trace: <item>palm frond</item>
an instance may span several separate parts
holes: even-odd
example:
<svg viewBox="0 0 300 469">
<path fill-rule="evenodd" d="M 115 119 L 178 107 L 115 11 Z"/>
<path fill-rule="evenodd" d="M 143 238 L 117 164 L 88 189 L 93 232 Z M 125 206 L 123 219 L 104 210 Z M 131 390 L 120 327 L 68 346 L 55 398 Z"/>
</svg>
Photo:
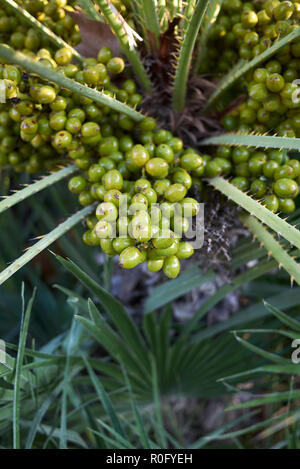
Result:
<svg viewBox="0 0 300 469">
<path fill-rule="evenodd" d="M 73 165 L 66 168 L 64 168 L 54 173 L 44 177 L 40 180 L 33 183 L 9 196 L 5 196 L 5 199 L 0 202 L 0 213 L 1 213 L 17 204 L 38 193 L 44 189 L 64 179 L 78 171 L 78 166 Z"/>
<path fill-rule="evenodd" d="M 54 242 L 61 237 L 75 226 L 95 209 L 93 205 L 84 208 L 73 215 L 66 220 L 49 233 L 41 238 L 38 242 L 28 249 L 26 252 L 3 271 L 0 274 L 0 285 L 3 283 L 29 262 L 40 253 L 48 247 Z"/>
<path fill-rule="evenodd" d="M 249 230 L 262 244 L 267 251 L 278 263 L 281 268 L 281 266 L 291 275 L 291 284 L 295 280 L 300 287 L 300 268 L 299 263 L 294 260 L 289 254 L 271 234 L 263 226 L 257 219 L 251 216 L 241 216 L 242 221 Z"/>
<path fill-rule="evenodd" d="M 269 148 L 273 148 L 291 150 L 299 151 L 300 145 L 300 138 L 294 138 L 274 136 L 261 135 L 238 133 L 225 133 L 217 136 L 206 138 L 200 142 L 201 146 L 218 145 L 239 146 L 243 146 L 260 148 L 260 147 L 265 149 Z"/>
<path fill-rule="evenodd" d="M 300 249 L 300 232 L 295 227 L 291 225 L 257 201 L 243 192 L 221 177 L 218 177 L 210 180 L 210 184 L 216 189 L 221 192 L 249 213 L 257 218 L 274 231 L 279 234 L 293 245 Z"/>
<path fill-rule="evenodd" d="M 178 111 L 182 110 L 184 108 L 187 89 L 188 76 L 189 74 L 192 56 L 198 33 L 204 18 L 205 13 L 209 3 L 209 0 L 199 0 L 195 8 L 195 11 L 191 19 L 191 21 L 185 33 L 182 44 L 180 48 L 177 65 L 174 86 L 172 102 L 173 102 L 173 108 Z"/>
</svg>

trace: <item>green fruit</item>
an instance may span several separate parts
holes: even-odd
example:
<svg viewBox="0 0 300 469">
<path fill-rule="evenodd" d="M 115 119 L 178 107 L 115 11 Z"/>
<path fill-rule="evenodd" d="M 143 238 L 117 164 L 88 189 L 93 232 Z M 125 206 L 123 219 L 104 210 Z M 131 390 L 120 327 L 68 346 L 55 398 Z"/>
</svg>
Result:
<svg viewBox="0 0 300 469">
<path fill-rule="evenodd" d="M 112 243 L 114 251 L 119 254 L 120 254 L 127 248 L 134 245 L 134 243 L 135 243 L 133 239 L 126 237 L 121 237 L 114 239 Z"/>
<path fill-rule="evenodd" d="M 31 118 L 26 118 L 22 121 L 20 129 L 24 134 L 28 136 L 35 136 L 38 130 L 38 123 L 35 119 Z"/>
<path fill-rule="evenodd" d="M 96 233 L 99 239 L 105 239 L 112 238 L 113 234 L 113 228 L 111 224 L 108 221 L 104 220 L 100 220 L 97 224 L 95 228 Z"/>
<path fill-rule="evenodd" d="M 116 207 L 113 203 L 109 202 L 104 202 L 100 204 L 99 204 L 96 210 L 96 216 L 98 220 L 104 220 L 110 222 L 114 222 L 118 217 L 118 211 Z"/>
<path fill-rule="evenodd" d="M 232 158 L 233 162 L 237 165 L 241 163 L 246 162 L 249 160 L 250 156 L 250 151 L 245 147 L 238 147 L 234 149 L 232 153 Z"/>
<path fill-rule="evenodd" d="M 199 169 L 198 168 L 203 166 L 203 160 L 200 156 L 195 153 L 187 153 L 182 156 L 180 160 L 180 166 L 184 169 L 188 171 L 191 171 Z"/>
<path fill-rule="evenodd" d="M 265 154 L 261 152 L 255 152 L 248 162 L 248 168 L 251 174 L 257 176 L 261 175 L 263 170 L 263 168 L 267 158 Z"/>
<path fill-rule="evenodd" d="M 99 50 L 97 57 L 98 62 L 105 64 L 111 59 L 113 55 L 111 49 L 108 47 L 104 47 Z"/>
<path fill-rule="evenodd" d="M 66 148 L 71 144 L 72 140 L 72 135 L 67 131 L 61 131 L 54 135 L 54 146 L 58 148 Z"/>
<path fill-rule="evenodd" d="M 279 198 L 279 210 L 284 213 L 287 214 L 291 213 L 295 211 L 296 207 L 294 200 L 290 198 Z"/>
<path fill-rule="evenodd" d="M 266 83 L 267 88 L 272 92 L 276 93 L 281 91 L 284 88 L 285 84 L 284 78 L 279 74 L 277 73 L 273 73 L 275 74 L 272 74 L 267 78 Z"/>
<path fill-rule="evenodd" d="M 274 173 L 278 168 L 279 166 L 278 162 L 274 161 L 275 160 L 270 160 L 265 163 L 263 167 L 263 175 L 269 179 L 273 179 Z"/>
<path fill-rule="evenodd" d="M 150 158 L 150 156 L 147 150 L 141 145 L 135 145 L 132 149 L 130 153 L 131 158 L 135 165 L 139 167 L 143 167 L 147 163 Z"/>
<path fill-rule="evenodd" d="M 275 170 L 273 177 L 275 181 L 279 180 L 280 179 L 285 179 L 287 178 L 292 179 L 293 177 L 294 172 L 293 167 L 287 164 L 284 165 L 279 167 Z"/>
<path fill-rule="evenodd" d="M 64 47 L 56 51 L 54 58 L 57 64 L 60 65 L 68 65 L 72 60 L 72 51 L 69 49 L 65 47 Z"/>
<path fill-rule="evenodd" d="M 179 244 L 179 243 L 178 239 L 175 239 L 173 243 L 170 247 L 163 249 L 157 249 L 155 250 L 156 256 L 160 258 L 163 257 L 168 257 L 174 255 L 178 252 Z M 166 229 L 168 229 L 167 226 Z"/>
<path fill-rule="evenodd" d="M 122 201 L 123 197 L 123 195 L 120 191 L 116 189 L 113 189 L 106 192 L 105 191 L 104 200 L 105 202 L 109 202 L 113 203 L 116 207 L 119 207 L 120 201 Z"/>
<path fill-rule="evenodd" d="M 175 237 L 174 233 L 170 230 L 165 229 L 159 233 L 159 236 L 154 239 L 153 240 L 153 244 L 154 248 L 159 249 L 166 249 L 172 246 Z"/>
<path fill-rule="evenodd" d="M 182 208 L 182 213 L 186 218 L 190 218 L 195 216 L 199 213 L 200 209 L 200 206 L 197 200 L 193 199 L 194 198 L 186 197 L 188 198 L 184 198 L 180 203 L 180 204 Z"/>
<path fill-rule="evenodd" d="M 240 190 L 244 192 L 246 192 L 249 188 L 249 180 L 244 177 L 237 177 L 233 179 L 232 178 L 231 183 Z"/>
<path fill-rule="evenodd" d="M 257 179 L 253 181 L 250 188 L 251 193 L 257 198 L 261 198 L 267 191 L 267 185 L 265 181 L 258 179 Z"/>
<path fill-rule="evenodd" d="M 78 198 L 80 205 L 85 206 L 83 207 L 90 205 L 94 202 L 94 200 L 92 196 L 88 190 L 81 192 Z"/>
<path fill-rule="evenodd" d="M 116 254 L 116 253 L 113 247 L 113 243 L 111 239 L 100 239 L 100 246 L 104 253 L 105 253 L 109 256 L 115 256 Z"/>
<path fill-rule="evenodd" d="M 264 197 L 263 202 L 266 208 L 271 211 L 274 212 L 276 212 L 279 208 L 279 201 L 277 196 L 275 195 L 268 195 Z"/>
<path fill-rule="evenodd" d="M 160 259 L 152 260 L 148 259 L 150 260 L 147 260 L 147 265 L 149 272 L 154 273 L 158 272 L 159 271 L 163 268 L 164 263 L 164 259 Z"/>
<path fill-rule="evenodd" d="M 73 193 L 75 194 L 79 194 L 85 190 L 87 183 L 85 179 L 81 176 L 75 176 L 69 181 L 68 186 L 69 190 Z"/>
<path fill-rule="evenodd" d="M 88 180 L 91 182 L 100 182 L 102 179 L 105 173 L 105 169 L 101 166 L 98 164 L 94 164 L 89 168 L 88 173 Z"/>
<path fill-rule="evenodd" d="M 118 170 L 114 169 L 109 171 L 104 175 L 103 182 L 106 190 L 108 191 L 112 189 L 121 190 L 123 186 L 123 178 L 121 174 Z"/>
<path fill-rule="evenodd" d="M 120 255 L 119 260 L 119 265 L 124 269 L 133 269 L 143 261 L 143 257 L 141 251 L 135 247 L 131 246 L 130 246 L 124 250 Z"/>
<path fill-rule="evenodd" d="M 295 198 L 298 196 L 299 192 L 299 187 L 296 181 L 286 178 L 282 178 L 284 179 L 279 179 L 275 182 L 274 187 L 274 191 L 277 196 L 281 198 Z"/>
<path fill-rule="evenodd" d="M 169 166 L 167 162 L 164 159 L 160 158 L 151 158 L 146 164 L 146 170 L 149 175 L 155 178 L 160 179 L 165 179 L 168 174 L 169 170 Z"/>
<path fill-rule="evenodd" d="M 176 183 L 169 186 L 165 192 L 164 196 L 166 200 L 172 203 L 178 202 L 182 200 L 185 196 L 187 192 L 187 190 L 185 186 L 181 184 Z"/>
<path fill-rule="evenodd" d="M 174 173 L 172 178 L 174 183 L 177 183 L 182 185 L 186 187 L 187 190 L 191 188 L 192 184 L 192 179 L 189 173 L 185 170 L 181 168 L 177 169 L 176 169 Z"/>
<path fill-rule="evenodd" d="M 140 242 L 146 242 L 150 240 L 151 238 L 151 225 L 150 218 L 147 212 L 143 211 L 139 211 L 133 216 L 131 224 L 131 231 L 130 235 L 135 239 Z"/>
<path fill-rule="evenodd" d="M 147 188 L 143 193 L 147 199 L 149 203 L 149 205 L 154 204 L 156 203 L 158 198 L 157 195 L 157 194 L 154 189 L 150 188 Z"/>
<path fill-rule="evenodd" d="M 87 122 L 83 124 L 81 128 L 81 133 L 83 137 L 93 137 L 99 134 L 100 130 L 100 128 L 98 124 L 94 122 Z"/>
<path fill-rule="evenodd" d="M 181 260 L 182 259 L 187 259 L 193 256 L 194 252 L 194 248 L 192 246 L 189 242 L 180 242 L 176 256 Z"/>
<path fill-rule="evenodd" d="M 94 231 L 90 230 L 85 232 L 82 238 L 84 243 L 91 247 L 99 245 L 99 239 Z"/>
<path fill-rule="evenodd" d="M 213 178 L 218 176 L 221 175 L 222 171 L 222 169 L 220 165 L 217 162 L 213 161 L 208 161 L 205 167 L 205 175 L 209 178 Z"/>
<path fill-rule="evenodd" d="M 122 73 L 125 67 L 125 64 L 123 59 L 122 58 L 114 57 L 110 59 L 109 59 L 107 63 L 107 69 L 109 72 L 110 73 L 115 75 L 120 74 Z"/>
<path fill-rule="evenodd" d="M 173 279 L 177 277 L 179 275 L 180 271 L 180 263 L 178 258 L 174 255 L 172 255 L 165 260 L 163 266 L 163 270 L 165 274 L 168 278 Z"/>
<path fill-rule="evenodd" d="M 156 149 L 155 156 L 158 158 L 162 158 L 170 164 L 173 162 L 174 158 L 174 153 L 172 148 L 168 145 L 163 143 L 164 144 L 160 144 Z"/>
<path fill-rule="evenodd" d="M 144 178 L 141 178 L 136 181 L 134 186 L 135 192 L 142 192 L 142 193 L 146 191 L 147 189 L 151 188 L 151 184 L 150 181 Z"/>
</svg>

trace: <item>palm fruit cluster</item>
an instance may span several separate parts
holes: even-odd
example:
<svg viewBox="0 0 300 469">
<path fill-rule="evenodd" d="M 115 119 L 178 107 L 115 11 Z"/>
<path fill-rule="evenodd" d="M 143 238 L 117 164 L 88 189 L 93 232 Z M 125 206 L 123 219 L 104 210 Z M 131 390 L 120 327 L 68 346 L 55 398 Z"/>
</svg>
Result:
<svg viewBox="0 0 300 469">
<path fill-rule="evenodd" d="M 294 99 L 297 86 L 295 82 L 300 76 L 300 41 L 297 40 L 280 49 L 278 53 L 259 67 L 251 71 L 240 84 L 240 89 L 234 92 L 246 92 L 246 99 L 241 105 L 223 119 L 223 125 L 226 130 L 237 130 L 248 133 L 253 131 L 257 133 L 272 132 L 280 136 L 300 137 L 300 101 Z M 253 2 L 243 2 L 239 0 L 223 1 L 222 10 L 217 21 L 211 30 L 211 38 L 207 53 L 207 61 L 202 64 L 206 72 L 217 69 L 221 73 L 227 73 L 240 59 L 251 60 L 274 44 L 277 40 L 290 33 L 299 26 L 300 12 L 300 3 L 293 1 L 272 0 Z M 225 50 L 219 60 L 215 61 L 221 49 Z"/>
<path fill-rule="evenodd" d="M 297 80 L 300 75 L 300 42 L 298 40 L 280 49 L 277 54 L 263 64 L 249 72 L 234 91 L 236 96 L 243 94 L 246 99 L 222 118 L 222 125 L 228 131 L 236 131 L 249 134 L 253 132 L 257 134 L 271 133 L 285 137 L 300 137 L 300 102 L 297 98 Z M 225 74 L 242 59 L 249 61 L 271 46 L 278 40 L 298 27 L 300 16 L 300 2 L 273 0 L 251 2 L 236 0 L 224 0 L 219 17 L 211 29 L 209 46 L 207 50 L 207 61 L 203 61 L 201 72 L 208 72 L 217 68 L 219 73 Z M 231 164 L 233 178 L 231 182 L 244 191 L 248 191 L 256 198 L 260 199 L 270 210 L 290 213 L 295 210 L 295 199 L 299 193 L 300 173 L 299 161 L 289 157 L 284 151 L 259 149 L 219 147 L 216 157 L 226 158 Z M 220 58 L 219 50 L 224 50 Z"/>
<path fill-rule="evenodd" d="M 24 171 L 34 173 L 46 169 L 52 169 L 67 158 L 73 160 L 83 170 L 89 166 L 95 146 L 99 144 L 102 137 L 108 137 L 112 131 L 107 115 L 111 112 L 109 108 L 99 105 L 84 97 L 63 89 L 36 76 L 26 74 L 18 67 L 12 65 L 2 64 L 0 68 L 0 77 L 6 85 L 6 102 L 0 105 L 0 166 L 12 165 L 17 172 Z M 130 80 L 125 81 L 121 88 L 116 87 L 111 79 L 123 72 L 125 65 L 123 59 L 112 56 L 111 50 L 103 47 L 99 52 L 97 59 L 88 58 L 78 65 L 72 64 L 72 52 L 66 48 L 58 49 L 53 56 L 48 49 L 44 48 L 37 52 L 35 60 L 43 65 L 79 82 L 93 87 L 110 96 L 115 96 L 135 108 L 141 101 L 141 95 L 137 94 L 135 84 Z M 127 125 L 127 116 L 115 115 L 118 124 L 122 127 Z M 98 131 L 101 124 L 102 134 Z"/>
<path fill-rule="evenodd" d="M 73 177 L 69 183 L 70 191 L 79 195 L 79 203 L 84 206 L 96 202 L 95 212 L 87 218 L 86 223 L 88 228 L 83 237 L 84 242 L 92 246 L 101 246 L 102 250 L 110 256 L 119 255 L 119 264 L 127 270 L 146 262 L 150 272 L 156 272 L 162 269 L 167 277 L 176 278 L 180 271 L 180 260 L 190 258 L 194 252 L 193 245 L 183 239 L 192 220 L 199 212 L 199 203 L 188 195 L 193 184 L 202 184 L 199 175 L 205 174 L 205 166 L 203 158 L 192 149 L 183 150 L 183 142 L 164 129 L 157 129 L 155 119 L 147 117 L 136 126 L 127 119 L 126 125 L 121 127 L 112 113 L 110 120 L 113 135 L 101 139 L 95 155 L 95 161 L 83 174 Z"/>
<path fill-rule="evenodd" d="M 27 11 L 39 21 L 71 45 L 76 46 L 81 40 L 79 28 L 67 13 L 68 10 L 73 11 L 72 2 L 65 0 L 16 0 L 16 3 Z M 28 24 L 15 14 L 13 10 L 8 7 L 0 7 L 0 42 L 7 44 L 17 50 L 22 50 L 22 52 L 30 56 L 34 57 L 37 50 L 44 47 L 51 48 L 49 41 L 35 29 L 31 28 Z"/>
<path fill-rule="evenodd" d="M 255 199 L 260 199 L 265 206 L 271 211 L 276 212 L 280 212 L 288 214 L 294 211 L 296 207 L 294 199 L 299 195 L 300 175 L 300 162 L 296 159 L 290 158 L 284 151 L 273 149 L 255 149 L 242 146 L 233 148 L 225 146 L 219 146 L 214 159 L 214 164 L 221 166 L 221 163 L 226 161 L 229 167 L 231 166 L 234 176 L 230 182 L 244 192 L 249 192 Z"/>
</svg>

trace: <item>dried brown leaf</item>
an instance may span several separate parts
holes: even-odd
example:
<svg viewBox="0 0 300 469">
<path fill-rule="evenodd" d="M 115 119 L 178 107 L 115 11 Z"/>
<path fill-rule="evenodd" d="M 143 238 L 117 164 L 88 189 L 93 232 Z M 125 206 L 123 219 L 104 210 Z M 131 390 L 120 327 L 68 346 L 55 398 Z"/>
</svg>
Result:
<svg viewBox="0 0 300 469">
<path fill-rule="evenodd" d="M 105 46 L 112 49 L 114 56 L 120 56 L 121 53 L 119 40 L 117 38 L 113 33 L 107 24 L 87 18 L 82 12 L 68 12 L 68 13 L 79 27 L 82 39 L 81 43 L 76 48 L 81 55 L 85 57 L 96 57 L 99 49 Z"/>
</svg>

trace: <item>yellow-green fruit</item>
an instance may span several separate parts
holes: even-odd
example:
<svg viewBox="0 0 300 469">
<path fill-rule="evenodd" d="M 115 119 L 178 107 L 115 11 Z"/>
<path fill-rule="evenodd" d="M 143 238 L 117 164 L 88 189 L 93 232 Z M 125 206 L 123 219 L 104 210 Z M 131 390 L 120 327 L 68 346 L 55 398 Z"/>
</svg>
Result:
<svg viewBox="0 0 300 469">
<path fill-rule="evenodd" d="M 169 257 L 164 261 L 163 270 L 165 274 L 168 278 L 173 279 L 177 277 L 179 275 L 180 271 L 180 263 L 178 257 L 174 255 L 173 255 Z"/>
<path fill-rule="evenodd" d="M 172 203 L 178 202 L 182 200 L 185 196 L 187 192 L 187 190 L 185 186 L 181 184 L 175 183 L 177 184 L 172 184 L 166 191 L 164 195 L 167 200 Z"/>
<path fill-rule="evenodd" d="M 116 206 L 113 203 L 109 202 L 104 202 L 100 204 L 99 204 L 96 210 L 96 216 L 98 220 L 104 220 L 110 222 L 111 222 L 115 221 L 118 217 L 118 210 Z"/>
<path fill-rule="evenodd" d="M 115 256 L 116 254 L 115 249 L 114 251 L 112 240 L 110 239 L 100 239 L 100 246 L 103 252 L 109 256 Z"/>
<path fill-rule="evenodd" d="M 96 233 L 99 238 L 100 239 L 104 239 L 111 238 L 113 235 L 113 228 L 111 224 L 105 220 L 100 220 L 97 224 L 95 228 Z"/>
<path fill-rule="evenodd" d="M 130 246 L 132 246 L 136 243 L 135 242 L 133 239 L 126 237 L 121 237 L 114 239 L 113 242 L 112 242 L 114 250 L 119 254 L 124 251 L 124 250 Z"/>
<path fill-rule="evenodd" d="M 151 223 L 150 218 L 147 212 L 145 211 L 139 211 L 133 216 L 132 221 L 130 226 L 131 230 L 130 235 L 131 236 L 135 239 L 140 242 L 146 242 L 150 240 L 152 235 L 151 230 Z"/>
<path fill-rule="evenodd" d="M 177 254 L 178 249 L 179 247 L 179 243 L 178 239 L 175 239 L 171 246 L 165 249 L 157 249 L 156 252 L 157 256 L 160 257 L 168 257 Z"/>
<path fill-rule="evenodd" d="M 155 178 L 160 179 L 165 179 L 168 174 L 169 170 L 169 166 L 167 162 L 164 159 L 160 158 L 151 158 L 146 164 L 146 170 L 148 174 Z"/>
<path fill-rule="evenodd" d="M 164 259 L 158 259 L 154 260 L 149 260 L 147 261 L 147 265 L 149 272 L 154 273 L 160 271 L 163 267 L 164 263 Z"/>
<path fill-rule="evenodd" d="M 180 242 L 179 245 L 178 250 L 176 256 L 177 254 L 178 259 L 187 259 L 193 256 L 194 252 L 194 249 L 190 243 L 186 242 Z"/>
<path fill-rule="evenodd" d="M 148 161 L 150 157 L 150 156 L 147 150 L 141 145 L 136 145 L 132 148 L 131 152 L 131 156 L 132 160 L 136 166 L 141 167 L 143 167 Z"/>
<path fill-rule="evenodd" d="M 132 269 L 138 265 L 143 261 L 143 256 L 141 252 L 140 252 L 138 248 L 131 246 L 127 248 L 120 254 L 119 261 L 120 266 L 125 269 Z"/>
<path fill-rule="evenodd" d="M 166 249 L 173 245 L 174 239 L 174 233 L 170 230 L 164 230 L 159 233 L 159 237 L 157 237 L 154 239 L 153 240 L 153 246 L 157 249 Z"/>
<path fill-rule="evenodd" d="M 199 213 L 200 207 L 199 203 L 194 199 L 189 197 L 185 197 L 180 203 L 182 207 L 183 213 L 184 216 L 188 218 L 195 216 Z"/>
</svg>

